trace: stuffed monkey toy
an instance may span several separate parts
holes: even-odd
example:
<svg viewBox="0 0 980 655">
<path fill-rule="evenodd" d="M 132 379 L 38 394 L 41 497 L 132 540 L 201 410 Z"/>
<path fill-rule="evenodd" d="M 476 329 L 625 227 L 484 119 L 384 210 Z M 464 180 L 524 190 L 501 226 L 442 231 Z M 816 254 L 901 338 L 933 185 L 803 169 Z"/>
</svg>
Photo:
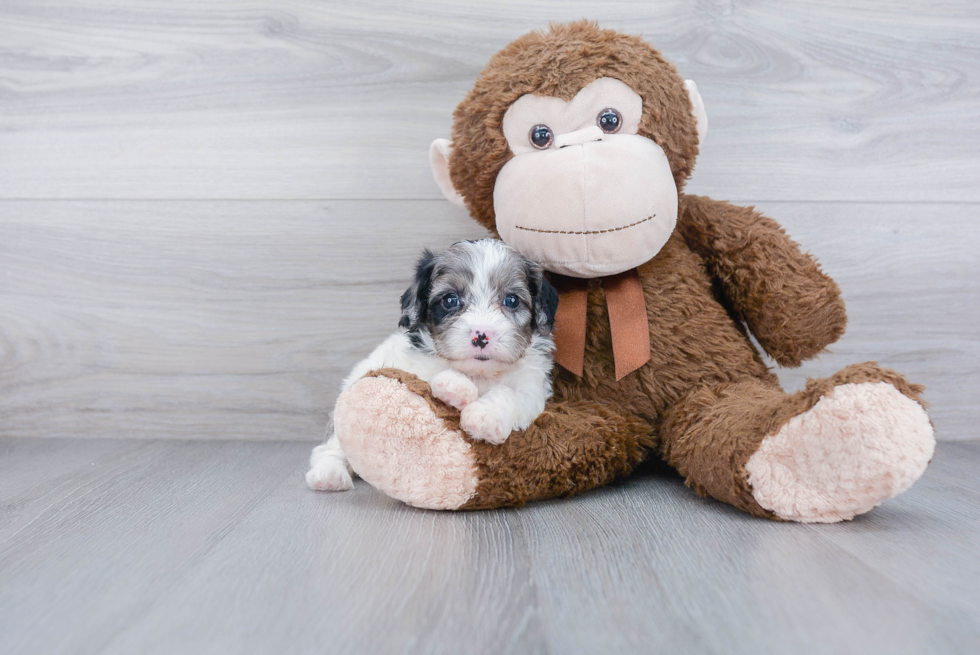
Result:
<svg viewBox="0 0 980 655">
<path fill-rule="evenodd" d="M 460 428 L 458 411 L 434 399 L 427 384 L 402 371 L 385 369 L 369 373 L 340 396 L 334 416 L 337 435 L 356 473 L 380 490 L 410 505 L 435 509 L 473 509 L 519 506 L 529 501 L 581 493 L 626 475 L 649 456 L 663 458 L 697 491 L 763 518 L 809 522 L 847 521 L 906 489 L 923 474 L 934 450 L 933 427 L 919 398 L 924 388 L 874 363 L 855 364 L 826 379 L 812 380 L 799 393 L 785 394 L 751 342 L 749 332 L 779 365 L 796 367 L 842 336 L 847 318 L 838 287 L 775 221 L 749 208 L 682 193 L 708 126 L 698 89 L 642 39 L 579 22 L 524 35 L 495 55 L 455 112 L 451 141 L 437 139 L 429 152 L 435 178 L 447 198 L 466 207 L 473 218 L 525 256 L 542 264 L 561 296 L 554 336 L 557 347 L 553 399 L 532 426 L 497 445 L 471 440 Z"/>
</svg>

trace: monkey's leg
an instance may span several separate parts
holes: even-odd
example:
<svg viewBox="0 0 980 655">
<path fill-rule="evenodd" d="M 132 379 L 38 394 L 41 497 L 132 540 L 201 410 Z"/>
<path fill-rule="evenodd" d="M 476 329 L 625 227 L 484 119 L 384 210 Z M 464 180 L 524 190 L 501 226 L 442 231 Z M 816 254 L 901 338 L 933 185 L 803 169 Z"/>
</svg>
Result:
<svg viewBox="0 0 980 655">
<path fill-rule="evenodd" d="M 805 389 L 790 396 L 774 386 L 755 379 L 697 389 L 684 396 L 666 414 L 662 432 L 664 456 L 700 494 L 715 497 L 760 517 L 807 522 L 834 522 L 849 519 L 906 490 L 922 475 L 935 450 L 932 424 L 918 399 L 923 387 L 911 385 L 899 374 L 868 363 L 849 366 L 831 378 L 809 381 Z"/>
<path fill-rule="evenodd" d="M 413 506 L 432 509 L 479 509 L 522 505 L 529 501 L 581 493 L 629 473 L 647 455 L 651 428 L 647 423 L 619 409 L 588 402 L 552 403 L 527 431 L 513 433 L 503 444 L 494 445 L 470 439 L 459 427 L 459 412 L 434 398 L 428 385 L 414 376 L 394 369 L 384 369 L 359 380 L 339 397 L 334 417 L 336 432 L 354 470 L 367 482 L 390 496 Z"/>
</svg>

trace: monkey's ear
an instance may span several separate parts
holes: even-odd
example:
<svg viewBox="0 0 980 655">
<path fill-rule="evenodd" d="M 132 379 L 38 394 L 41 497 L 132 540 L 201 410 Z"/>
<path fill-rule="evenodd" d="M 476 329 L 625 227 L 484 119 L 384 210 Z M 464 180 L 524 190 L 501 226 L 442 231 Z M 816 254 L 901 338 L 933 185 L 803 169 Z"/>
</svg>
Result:
<svg viewBox="0 0 980 655">
<path fill-rule="evenodd" d="M 697 130 L 699 142 L 699 146 L 703 144 L 708 128 L 708 121 L 703 100 L 697 88 L 696 83 L 692 80 L 685 80 L 684 84 L 686 88 L 691 102 L 693 114 L 697 122 Z"/>
<path fill-rule="evenodd" d="M 451 151 L 451 143 L 448 139 L 440 138 L 432 142 L 429 153 L 429 158 L 434 178 L 436 182 L 446 199 L 459 206 L 466 206 L 463 197 L 454 189 L 449 172 L 449 159 Z"/>
</svg>

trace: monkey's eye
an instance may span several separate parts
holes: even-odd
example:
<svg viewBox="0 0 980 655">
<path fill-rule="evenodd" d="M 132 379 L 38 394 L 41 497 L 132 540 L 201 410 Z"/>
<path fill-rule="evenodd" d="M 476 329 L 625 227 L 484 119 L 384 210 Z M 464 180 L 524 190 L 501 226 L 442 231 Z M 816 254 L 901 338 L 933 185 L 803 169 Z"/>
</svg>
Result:
<svg viewBox="0 0 980 655">
<path fill-rule="evenodd" d="M 456 309 L 460 306 L 460 301 L 457 295 L 453 293 L 450 293 L 443 297 L 441 303 L 443 308 L 447 310 L 451 310 Z"/>
<path fill-rule="evenodd" d="M 542 150 L 549 148 L 552 144 L 554 140 L 554 136 L 550 128 L 542 123 L 531 128 L 529 135 L 529 140 L 533 147 L 537 149 Z"/>
<path fill-rule="evenodd" d="M 509 294 L 504 297 L 503 304 L 504 306 L 510 309 L 517 309 L 520 305 L 520 299 L 514 294 Z"/>
<path fill-rule="evenodd" d="M 622 125 L 622 115 L 616 109 L 610 108 L 606 108 L 599 113 L 596 121 L 598 126 L 604 133 L 613 134 L 619 131 Z"/>
</svg>

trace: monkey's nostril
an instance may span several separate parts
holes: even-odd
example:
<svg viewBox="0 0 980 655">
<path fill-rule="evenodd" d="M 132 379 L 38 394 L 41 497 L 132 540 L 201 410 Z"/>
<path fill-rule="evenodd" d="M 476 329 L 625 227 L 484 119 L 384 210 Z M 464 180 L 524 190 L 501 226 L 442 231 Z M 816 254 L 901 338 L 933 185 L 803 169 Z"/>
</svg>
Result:
<svg viewBox="0 0 980 655">
<path fill-rule="evenodd" d="M 602 138 L 595 138 L 590 141 L 586 141 L 570 143 L 563 144 L 559 146 L 559 149 L 563 149 L 571 146 L 578 145 L 584 145 L 585 143 L 602 141 Z"/>
</svg>

